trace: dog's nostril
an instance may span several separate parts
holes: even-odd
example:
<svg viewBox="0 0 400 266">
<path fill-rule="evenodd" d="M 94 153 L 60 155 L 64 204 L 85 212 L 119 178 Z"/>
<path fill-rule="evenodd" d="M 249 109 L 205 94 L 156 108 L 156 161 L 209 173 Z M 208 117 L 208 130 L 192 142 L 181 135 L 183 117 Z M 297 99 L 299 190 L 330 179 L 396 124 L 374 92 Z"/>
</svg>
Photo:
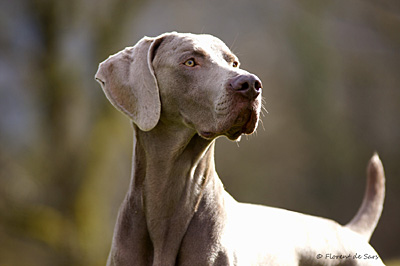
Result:
<svg viewBox="0 0 400 266">
<path fill-rule="evenodd" d="M 249 87 L 249 86 L 248 82 L 244 82 L 239 90 L 242 90 L 243 91 L 248 89 Z"/>
<path fill-rule="evenodd" d="M 262 87 L 261 82 L 257 80 L 256 79 L 254 86 L 257 91 L 261 89 Z"/>
</svg>

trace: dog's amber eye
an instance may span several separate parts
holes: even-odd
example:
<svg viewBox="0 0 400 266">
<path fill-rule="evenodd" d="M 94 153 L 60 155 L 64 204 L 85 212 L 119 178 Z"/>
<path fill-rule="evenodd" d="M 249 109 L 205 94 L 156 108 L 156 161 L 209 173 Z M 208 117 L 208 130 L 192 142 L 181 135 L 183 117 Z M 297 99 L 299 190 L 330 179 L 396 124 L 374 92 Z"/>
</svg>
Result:
<svg viewBox="0 0 400 266">
<path fill-rule="evenodd" d="M 186 61 L 185 62 L 184 64 L 189 67 L 194 67 L 196 64 L 194 60 L 192 59 L 190 59 Z"/>
<path fill-rule="evenodd" d="M 232 64 L 232 65 L 234 68 L 238 67 L 239 63 L 236 61 L 235 60 Z"/>
</svg>

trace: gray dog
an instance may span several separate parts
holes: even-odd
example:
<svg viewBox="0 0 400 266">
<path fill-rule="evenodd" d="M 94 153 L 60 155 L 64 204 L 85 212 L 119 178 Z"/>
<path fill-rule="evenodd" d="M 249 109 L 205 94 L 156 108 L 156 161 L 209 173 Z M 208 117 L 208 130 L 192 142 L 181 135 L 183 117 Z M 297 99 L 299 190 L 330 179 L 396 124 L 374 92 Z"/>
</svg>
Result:
<svg viewBox="0 0 400 266">
<path fill-rule="evenodd" d="M 258 77 L 240 69 L 238 59 L 220 39 L 207 35 L 183 34 L 174 32 L 164 34 L 154 38 L 145 37 L 136 44 L 110 57 L 100 64 L 96 77 L 110 102 L 133 121 L 134 135 L 133 166 L 131 183 L 118 215 L 108 265 L 301 265 L 384 265 L 368 241 L 377 224 L 382 210 L 385 192 L 383 167 L 377 155 L 373 155 L 367 170 L 367 188 L 361 208 L 355 217 L 348 225 L 342 226 L 333 221 L 280 209 L 236 202 L 224 189 L 215 169 L 214 160 L 214 143 L 217 136 L 225 136 L 234 141 L 244 134 L 251 134 L 257 127 L 261 105 L 262 84 Z"/>
</svg>

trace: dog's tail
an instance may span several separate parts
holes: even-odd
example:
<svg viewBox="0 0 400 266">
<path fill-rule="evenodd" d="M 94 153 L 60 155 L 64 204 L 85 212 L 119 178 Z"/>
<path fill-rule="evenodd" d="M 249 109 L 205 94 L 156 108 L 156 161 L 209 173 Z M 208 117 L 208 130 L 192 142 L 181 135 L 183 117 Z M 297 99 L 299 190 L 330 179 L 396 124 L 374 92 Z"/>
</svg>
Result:
<svg viewBox="0 0 400 266">
<path fill-rule="evenodd" d="M 378 222 L 382 212 L 385 195 L 385 180 L 384 169 L 381 161 L 377 153 L 375 153 L 370 160 L 367 169 L 367 184 L 365 193 L 363 201 L 361 206 L 356 215 L 346 226 L 347 227 L 363 236 L 369 241 L 370 238 Z"/>
</svg>

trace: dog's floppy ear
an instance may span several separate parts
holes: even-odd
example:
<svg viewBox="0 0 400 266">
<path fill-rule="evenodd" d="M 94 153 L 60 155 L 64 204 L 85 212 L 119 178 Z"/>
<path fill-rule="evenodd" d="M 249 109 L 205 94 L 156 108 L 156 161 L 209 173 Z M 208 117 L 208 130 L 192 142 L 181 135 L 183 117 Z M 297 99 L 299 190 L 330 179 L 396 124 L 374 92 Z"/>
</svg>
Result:
<svg viewBox="0 0 400 266">
<path fill-rule="evenodd" d="M 142 131 L 148 131 L 154 128 L 157 124 L 160 117 L 161 105 L 158 86 L 154 71 L 152 64 L 152 60 L 155 52 L 163 38 L 155 38 L 143 37 L 134 47 L 128 47 L 116 54 L 111 56 L 99 65 L 95 78 L 100 84 L 110 102 L 120 111 L 127 115 Z"/>
</svg>

